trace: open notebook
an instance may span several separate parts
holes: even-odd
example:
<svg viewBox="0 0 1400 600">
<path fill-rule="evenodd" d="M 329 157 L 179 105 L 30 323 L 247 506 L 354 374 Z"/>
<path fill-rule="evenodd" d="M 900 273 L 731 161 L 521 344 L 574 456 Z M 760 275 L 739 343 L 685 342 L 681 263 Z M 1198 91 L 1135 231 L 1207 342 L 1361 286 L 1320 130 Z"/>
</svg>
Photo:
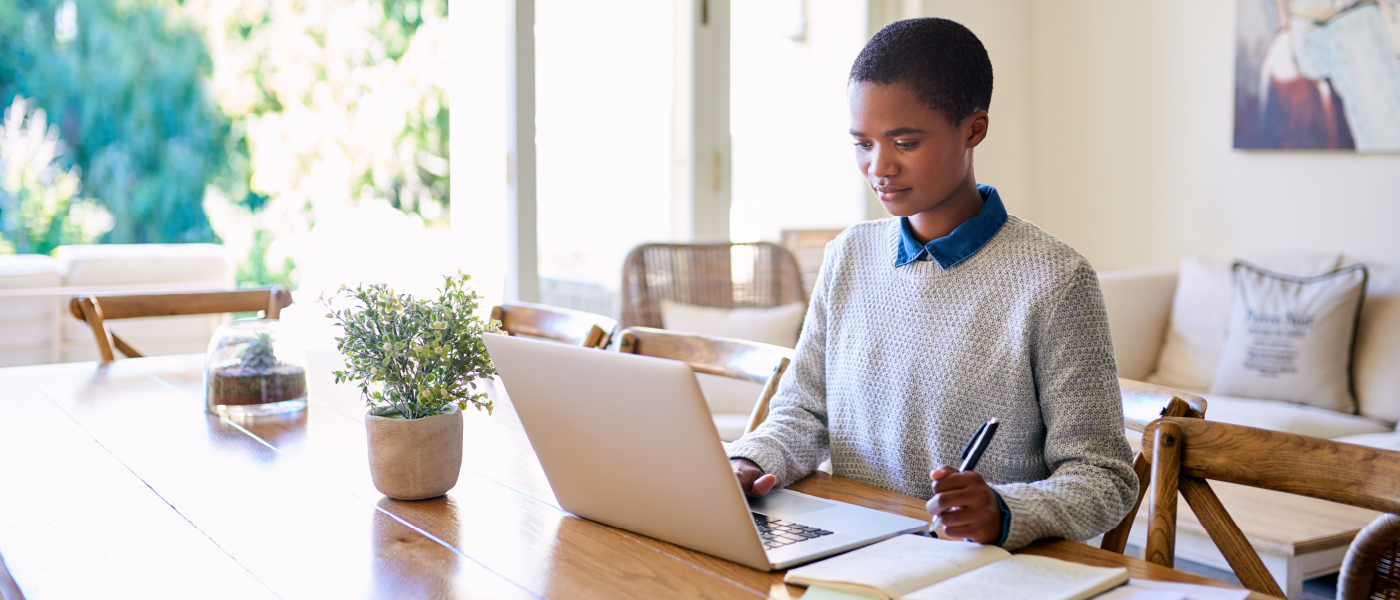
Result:
<svg viewBox="0 0 1400 600">
<path fill-rule="evenodd" d="M 1012 555 L 999 547 L 943 540 L 914 535 L 902 535 L 864 548 L 789 571 L 784 581 L 798 585 L 816 585 L 827 589 L 879 599 L 924 600 L 967 600 L 1016 598 L 1024 600 L 1084 600 L 1129 581 L 1126 569 L 1095 567 L 1034 555 Z"/>
</svg>

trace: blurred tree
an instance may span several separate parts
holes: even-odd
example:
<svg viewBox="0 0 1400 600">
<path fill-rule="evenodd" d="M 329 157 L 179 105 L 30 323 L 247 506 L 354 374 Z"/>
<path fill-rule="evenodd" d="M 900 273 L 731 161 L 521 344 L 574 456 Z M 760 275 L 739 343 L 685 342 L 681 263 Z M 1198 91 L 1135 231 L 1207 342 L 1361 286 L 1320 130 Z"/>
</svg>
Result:
<svg viewBox="0 0 1400 600">
<path fill-rule="evenodd" d="M 78 167 L 64 168 L 57 161 L 62 152 L 58 128 L 49 126 L 43 109 L 30 109 L 27 100 L 18 96 L 9 108 L 5 109 L 0 124 L 0 254 L 19 253 L 49 254 L 59 245 L 91 243 L 112 227 L 111 215 L 90 199 L 78 196 L 80 179 Z"/>
<path fill-rule="evenodd" d="M 102 240 L 113 243 L 200 242 L 216 240 L 202 207 L 206 186 L 222 175 L 227 184 L 229 156 L 243 149 L 230 141 L 228 119 L 221 114 L 206 84 L 212 66 L 200 29 L 177 16 L 179 6 L 155 0 L 0 0 L 0 101 L 0 105 L 9 105 L 16 96 L 29 96 L 57 124 L 68 150 L 64 159 L 81 167 L 83 188 L 104 205 L 113 217 L 113 228 Z"/>
</svg>

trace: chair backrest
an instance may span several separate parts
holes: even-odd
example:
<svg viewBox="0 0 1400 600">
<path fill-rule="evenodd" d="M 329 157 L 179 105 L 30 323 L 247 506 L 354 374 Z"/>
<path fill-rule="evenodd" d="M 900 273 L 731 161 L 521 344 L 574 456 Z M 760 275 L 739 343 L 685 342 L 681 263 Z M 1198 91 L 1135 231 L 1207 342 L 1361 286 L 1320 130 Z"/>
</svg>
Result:
<svg viewBox="0 0 1400 600">
<path fill-rule="evenodd" d="M 846 230 L 843 229 L 823 229 L 819 230 L 784 230 L 780 232 L 780 242 L 783 247 L 792 253 L 799 267 L 803 284 L 804 293 L 809 297 L 813 289 L 823 261 L 825 249 L 828 244 Z"/>
<path fill-rule="evenodd" d="M 621 327 L 662 327 L 661 300 L 667 300 L 694 305 L 723 308 L 766 308 L 805 301 L 800 272 L 792 254 L 779 245 L 766 242 L 736 244 L 726 243 L 704 244 L 646 244 L 633 249 L 624 261 L 621 295 Z"/>
<path fill-rule="evenodd" d="M 1146 559 L 1162 566 L 1173 567 L 1177 498 L 1181 494 L 1241 581 L 1250 590 L 1282 597 L 1282 591 L 1206 481 L 1214 480 L 1301 495 L 1393 514 L 1400 513 L 1400 452 L 1332 441 L 1320 438 L 1190 418 L 1165 417 L 1150 424 L 1144 432 L 1143 452 L 1151 464 L 1149 503 L 1150 526 L 1146 547 Z"/>
<path fill-rule="evenodd" d="M 74 297 L 68 306 L 74 317 L 88 323 L 94 335 L 103 361 L 115 360 L 114 348 L 129 358 L 141 357 L 139 353 L 119 337 L 108 331 L 104 321 L 132 318 L 264 311 L 267 319 L 279 319 L 281 309 L 292 304 L 291 292 L 279 286 L 229 291 L 153 294 L 87 295 Z"/>
<path fill-rule="evenodd" d="M 1141 433 L 1151 422 L 1160 417 L 1171 417 L 1204 418 L 1207 405 L 1206 399 L 1194 394 L 1162 386 L 1121 378 L 1119 380 L 1123 405 L 1125 429 Z M 1138 512 L 1148 489 L 1150 464 L 1140 451 L 1134 458 L 1134 468 L 1139 481 L 1139 490 L 1133 507 L 1115 527 L 1104 535 L 1101 542 L 1102 549 L 1122 554 L 1125 550 L 1128 538 Z"/>
<path fill-rule="evenodd" d="M 501 328 L 511 335 L 523 335 L 553 340 L 588 348 L 604 348 L 608 346 L 617 326 L 617 321 L 609 317 L 586 312 L 530 303 L 515 302 L 493 307 L 490 319 L 502 323 Z"/>
<path fill-rule="evenodd" d="M 632 327 L 622 331 L 618 351 L 623 352 L 683 361 L 696 372 L 761 383 L 764 387 L 750 417 L 745 433 L 753 430 L 766 418 L 769 403 L 782 377 L 791 361 L 793 350 L 778 346 L 742 340 L 697 335 L 644 327 Z"/>
</svg>

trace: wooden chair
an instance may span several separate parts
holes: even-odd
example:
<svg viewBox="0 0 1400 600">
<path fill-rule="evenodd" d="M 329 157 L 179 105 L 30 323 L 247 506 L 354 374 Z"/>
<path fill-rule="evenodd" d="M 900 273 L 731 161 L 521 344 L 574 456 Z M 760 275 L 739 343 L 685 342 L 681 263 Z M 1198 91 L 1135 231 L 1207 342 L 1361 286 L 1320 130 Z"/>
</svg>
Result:
<svg viewBox="0 0 1400 600">
<path fill-rule="evenodd" d="M 1339 579 L 1337 600 L 1400 600 L 1400 515 L 1386 514 L 1379 517 L 1359 533 L 1347 552 Z"/>
<path fill-rule="evenodd" d="M 1156 564 L 1172 567 L 1174 562 L 1178 492 L 1185 500 L 1244 586 L 1259 593 L 1285 596 L 1257 553 L 1220 502 L 1206 480 L 1214 480 L 1300 495 L 1388 513 L 1400 513 L 1400 452 L 1343 443 L 1313 437 L 1190 418 L 1165 417 L 1150 424 L 1144 432 L 1143 453 L 1150 463 L 1149 528 L 1145 558 Z M 1351 562 L 1362 572 L 1372 558 L 1381 563 L 1383 551 L 1392 545 L 1381 541 L 1352 549 L 1362 556 Z M 1394 563 L 1384 566 L 1384 573 L 1393 573 Z"/>
<path fill-rule="evenodd" d="M 822 229 L 818 230 L 784 230 L 780 232 L 780 244 L 793 255 L 799 267 L 803 283 L 803 291 L 809 298 L 813 289 L 823 261 L 825 249 L 828 244 L 846 230 L 843 229 Z"/>
<path fill-rule="evenodd" d="M 106 321 L 131 318 L 264 311 L 267 319 L 278 319 L 281 310 L 292 303 L 290 292 L 279 286 L 228 291 L 156 294 L 86 295 L 71 298 L 69 308 L 74 317 L 88 323 L 94 335 L 103 361 L 115 361 L 114 348 L 130 359 L 143 356 L 122 339 L 107 330 Z"/>
<path fill-rule="evenodd" d="M 1125 428 L 1140 433 L 1153 421 L 1161 416 L 1173 417 L 1204 418 L 1207 402 L 1203 397 L 1171 388 L 1120 378 L 1119 382 L 1123 401 Z M 1133 507 L 1115 528 L 1104 534 L 1101 544 L 1102 549 L 1123 554 L 1136 516 L 1147 492 L 1149 484 L 1150 465 L 1141 451 L 1134 458 L 1134 468 L 1139 481 L 1139 490 Z"/>
<path fill-rule="evenodd" d="M 695 372 L 727 377 L 765 384 L 752 413 L 744 433 L 752 432 L 767 416 L 768 405 L 791 361 L 793 350 L 777 346 L 741 340 L 696 335 L 645 327 L 632 327 L 622 331 L 619 346 L 620 352 L 684 361 Z"/>
<path fill-rule="evenodd" d="M 501 327 L 510 335 L 523 335 L 553 340 L 588 348 L 604 348 L 608 346 L 617 326 L 617 321 L 605 316 L 586 312 L 528 303 L 516 302 L 493 307 L 490 319 L 502 323 Z"/>
<path fill-rule="evenodd" d="M 662 300 L 720 308 L 769 308 L 806 300 L 800 271 L 791 253 L 777 244 L 759 242 L 738 244 L 646 244 L 633 249 L 624 261 L 621 295 L 621 327 L 662 327 L 660 304 Z"/>
</svg>

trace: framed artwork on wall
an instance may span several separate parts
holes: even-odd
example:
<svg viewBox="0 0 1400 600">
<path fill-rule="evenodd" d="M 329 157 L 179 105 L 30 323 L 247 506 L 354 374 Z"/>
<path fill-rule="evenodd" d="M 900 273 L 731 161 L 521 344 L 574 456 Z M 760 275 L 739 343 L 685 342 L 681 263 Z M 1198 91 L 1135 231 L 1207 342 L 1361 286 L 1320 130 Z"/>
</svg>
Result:
<svg viewBox="0 0 1400 600">
<path fill-rule="evenodd" d="M 1245 149 L 1350 149 L 1360 152 L 1400 152 L 1400 0 L 1237 0 L 1234 148 Z"/>
</svg>

